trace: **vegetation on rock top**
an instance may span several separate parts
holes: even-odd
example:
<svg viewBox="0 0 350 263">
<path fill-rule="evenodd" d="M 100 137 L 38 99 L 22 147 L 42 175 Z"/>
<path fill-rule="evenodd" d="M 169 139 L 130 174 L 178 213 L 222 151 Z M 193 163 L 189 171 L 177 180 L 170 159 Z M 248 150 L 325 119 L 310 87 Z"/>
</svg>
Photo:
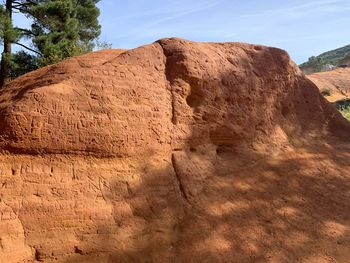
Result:
<svg viewBox="0 0 350 263">
<path fill-rule="evenodd" d="M 98 19 L 100 12 L 96 5 L 100 0 L 9 0 L 5 0 L 0 6 L 0 43 L 3 47 L 1 59 L 0 82 L 0 87 L 4 85 L 12 78 L 16 77 L 34 69 L 51 64 L 56 63 L 66 58 L 81 54 L 92 50 L 100 33 L 101 28 L 99 24 Z M 28 19 L 31 24 L 30 28 L 22 28 L 14 26 L 13 13 L 21 13 Z M 23 50 L 13 54 L 12 51 L 12 45 L 19 45 Z"/>
<path fill-rule="evenodd" d="M 342 62 L 343 61 L 350 57 L 350 45 L 348 45 L 343 47 L 323 53 L 317 56 L 314 56 L 310 57 L 308 61 L 298 66 L 303 70 L 303 71 L 309 74 L 309 73 L 313 73 L 323 71 L 323 69 L 329 65 L 330 66 L 341 66 Z"/>
</svg>

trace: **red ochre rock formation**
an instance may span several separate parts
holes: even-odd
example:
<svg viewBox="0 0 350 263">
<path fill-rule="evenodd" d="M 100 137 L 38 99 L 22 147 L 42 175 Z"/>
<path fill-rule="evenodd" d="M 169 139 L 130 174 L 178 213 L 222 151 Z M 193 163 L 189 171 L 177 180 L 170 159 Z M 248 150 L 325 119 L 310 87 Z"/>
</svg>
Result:
<svg viewBox="0 0 350 263">
<path fill-rule="evenodd" d="M 329 93 L 325 97 L 328 101 L 335 102 L 339 100 L 345 100 L 350 98 L 350 68 L 338 68 L 334 70 L 316 73 L 311 74 L 307 76 L 310 80 L 316 84 L 321 92 Z"/>
<path fill-rule="evenodd" d="M 350 124 L 322 97 L 314 84 L 305 77 L 284 51 L 275 48 L 237 43 L 197 43 L 174 38 L 160 40 L 152 44 L 131 50 L 117 50 L 101 51 L 69 59 L 59 64 L 46 67 L 18 78 L 0 91 L 0 262 L 143 262 L 346 262 L 350 256 L 349 224 Z"/>
</svg>

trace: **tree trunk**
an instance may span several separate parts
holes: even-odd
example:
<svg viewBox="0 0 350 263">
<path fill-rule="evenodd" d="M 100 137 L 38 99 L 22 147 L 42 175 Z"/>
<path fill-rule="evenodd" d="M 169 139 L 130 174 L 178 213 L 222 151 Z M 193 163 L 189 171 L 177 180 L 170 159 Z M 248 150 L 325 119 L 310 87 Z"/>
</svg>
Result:
<svg viewBox="0 0 350 263">
<path fill-rule="evenodd" d="M 9 56 L 11 53 L 11 43 L 10 39 L 6 36 L 8 34 L 5 34 L 4 41 L 3 39 L 4 46 L 2 55 L 1 60 L 0 79 L 0 87 L 2 87 L 8 82 L 9 78 Z M 12 22 L 12 0 L 6 0 L 6 15 Z M 5 31 L 10 30 L 12 29 L 6 27 Z"/>
</svg>

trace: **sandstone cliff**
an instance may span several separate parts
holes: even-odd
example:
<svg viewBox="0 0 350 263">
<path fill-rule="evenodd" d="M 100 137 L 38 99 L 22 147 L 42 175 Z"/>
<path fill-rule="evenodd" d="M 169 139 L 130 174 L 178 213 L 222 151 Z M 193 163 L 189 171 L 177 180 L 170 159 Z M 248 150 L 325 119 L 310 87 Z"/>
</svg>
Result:
<svg viewBox="0 0 350 263">
<path fill-rule="evenodd" d="M 198 43 L 177 39 L 163 39 L 153 44 L 126 51 L 120 50 L 102 51 L 70 59 L 58 64 L 44 68 L 19 78 L 0 91 L 0 214 L 0 262 L 42 261 L 47 262 L 319 262 L 346 262 L 350 256 L 349 220 L 350 124 L 320 95 L 316 86 L 305 77 L 284 51 L 274 48 L 237 43 Z"/>
</svg>

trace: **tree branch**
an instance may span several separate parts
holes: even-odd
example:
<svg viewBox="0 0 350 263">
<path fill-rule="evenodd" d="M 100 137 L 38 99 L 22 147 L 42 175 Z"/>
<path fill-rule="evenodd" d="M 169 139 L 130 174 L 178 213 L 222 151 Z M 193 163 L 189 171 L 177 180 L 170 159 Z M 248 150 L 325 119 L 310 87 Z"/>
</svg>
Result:
<svg viewBox="0 0 350 263">
<path fill-rule="evenodd" d="M 12 1 L 12 8 L 19 11 L 24 13 L 28 12 L 29 8 L 33 6 L 37 5 L 37 3 L 29 0 L 26 0 L 28 1 L 23 3 L 16 1 Z"/>
<path fill-rule="evenodd" d="M 14 42 L 13 44 L 15 44 L 24 48 L 41 56 L 42 54 L 39 52 L 33 49 L 26 46 L 25 45 L 18 42 Z"/>
<path fill-rule="evenodd" d="M 32 1 L 27 0 L 27 2 L 24 2 L 24 3 L 16 1 L 12 1 L 13 6 L 19 7 L 20 6 L 26 6 L 24 7 L 30 6 L 37 5 L 37 3 Z"/>
<path fill-rule="evenodd" d="M 23 32 L 28 34 L 29 35 L 36 36 L 36 34 L 35 34 L 31 31 L 27 29 L 16 27 L 15 28 L 15 29 Z"/>
</svg>

